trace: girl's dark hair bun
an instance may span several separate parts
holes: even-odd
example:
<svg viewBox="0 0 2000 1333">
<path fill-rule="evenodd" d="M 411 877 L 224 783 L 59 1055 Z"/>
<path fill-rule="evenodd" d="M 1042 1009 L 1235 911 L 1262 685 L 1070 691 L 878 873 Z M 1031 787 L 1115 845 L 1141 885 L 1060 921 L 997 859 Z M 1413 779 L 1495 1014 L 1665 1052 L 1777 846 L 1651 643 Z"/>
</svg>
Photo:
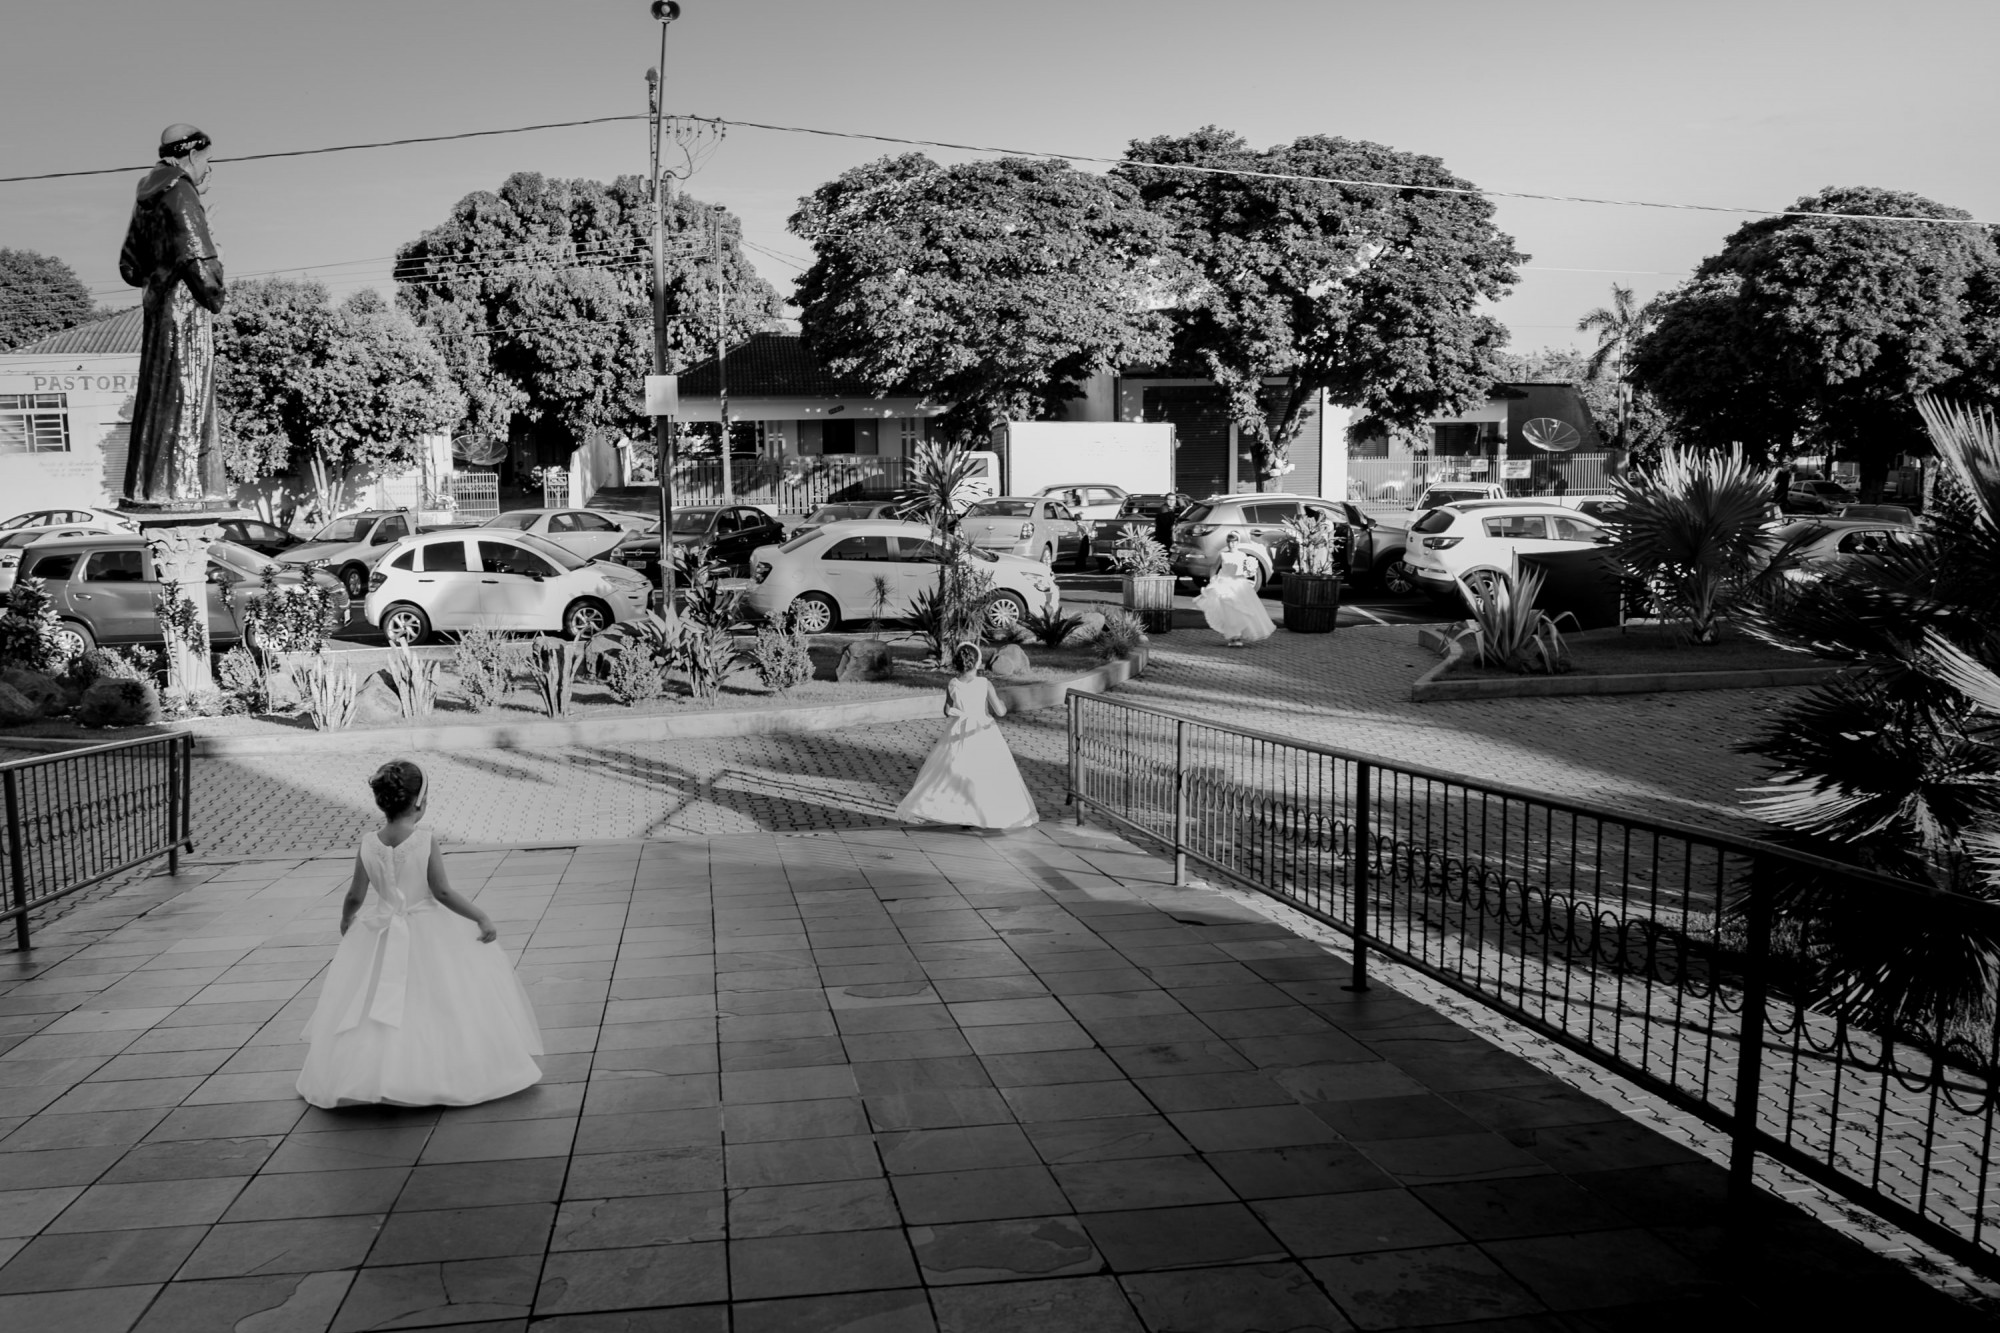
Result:
<svg viewBox="0 0 2000 1333">
<path fill-rule="evenodd" d="M 954 663 L 961 671 L 970 666 L 979 666 L 982 656 L 978 646 L 969 642 L 961 642 L 956 647 L 953 654 Z"/>
<path fill-rule="evenodd" d="M 369 783 L 377 805 L 388 818 L 396 818 L 411 808 L 423 790 L 424 774 L 414 763 L 406 760 L 396 760 L 385 764 L 370 777 Z"/>
</svg>

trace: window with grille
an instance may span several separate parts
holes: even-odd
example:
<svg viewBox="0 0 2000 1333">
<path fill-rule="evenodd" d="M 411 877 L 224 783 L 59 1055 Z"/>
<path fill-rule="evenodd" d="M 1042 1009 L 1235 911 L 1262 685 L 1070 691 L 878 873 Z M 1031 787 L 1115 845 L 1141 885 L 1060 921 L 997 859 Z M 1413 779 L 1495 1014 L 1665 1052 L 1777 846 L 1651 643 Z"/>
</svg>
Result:
<svg viewBox="0 0 2000 1333">
<path fill-rule="evenodd" d="M 67 395 L 62 393 L 44 394 L 0 394 L 0 453 L 67 452 L 70 448 L 67 414 Z"/>
</svg>

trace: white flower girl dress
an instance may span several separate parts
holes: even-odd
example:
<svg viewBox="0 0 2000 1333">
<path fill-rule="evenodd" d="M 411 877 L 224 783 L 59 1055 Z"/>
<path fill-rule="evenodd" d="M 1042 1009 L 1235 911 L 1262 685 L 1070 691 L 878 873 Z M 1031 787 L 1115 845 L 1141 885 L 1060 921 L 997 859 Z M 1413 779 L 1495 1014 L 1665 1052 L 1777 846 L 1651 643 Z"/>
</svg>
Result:
<svg viewBox="0 0 2000 1333">
<path fill-rule="evenodd" d="M 1000 830 L 1022 829 L 1036 824 L 1040 817 L 993 715 L 1003 711 L 989 681 L 977 676 L 967 679 L 954 678 L 947 682 L 945 715 L 952 721 L 927 758 L 915 782 L 896 810 L 897 820 L 965 825 Z"/>
</svg>

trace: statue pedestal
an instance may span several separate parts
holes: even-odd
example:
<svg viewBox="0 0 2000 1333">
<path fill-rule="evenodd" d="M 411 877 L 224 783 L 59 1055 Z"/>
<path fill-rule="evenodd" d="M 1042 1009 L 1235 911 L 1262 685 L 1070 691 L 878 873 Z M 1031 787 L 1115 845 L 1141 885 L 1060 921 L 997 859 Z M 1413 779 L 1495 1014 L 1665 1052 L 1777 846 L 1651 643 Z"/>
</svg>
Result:
<svg viewBox="0 0 2000 1333">
<path fill-rule="evenodd" d="M 208 544 L 222 538 L 219 526 L 161 528 L 146 533 L 161 587 L 159 617 L 169 670 L 169 687 L 190 694 L 215 689 L 209 655 Z M 171 603 L 182 604 L 177 613 Z"/>
</svg>

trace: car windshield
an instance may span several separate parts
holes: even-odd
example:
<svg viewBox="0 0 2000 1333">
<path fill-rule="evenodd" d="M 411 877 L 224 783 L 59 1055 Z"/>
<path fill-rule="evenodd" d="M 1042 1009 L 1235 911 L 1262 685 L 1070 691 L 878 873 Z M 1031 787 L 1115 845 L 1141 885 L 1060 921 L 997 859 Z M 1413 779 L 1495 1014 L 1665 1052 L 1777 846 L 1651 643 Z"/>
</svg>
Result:
<svg viewBox="0 0 2000 1333">
<path fill-rule="evenodd" d="M 1213 510 L 1213 506 L 1203 503 L 1198 503 L 1193 505 L 1180 516 L 1183 521 L 1191 523 L 1196 523 L 1206 520 Z"/>
<path fill-rule="evenodd" d="M 45 538 L 46 534 L 36 529 L 27 530 L 11 533 L 0 539 L 0 548 L 12 549 L 24 547 Z"/>
<path fill-rule="evenodd" d="M 1036 502 L 1027 500 L 990 500 L 975 504 L 968 509 L 966 517 L 1032 517 L 1036 509 Z"/>
<path fill-rule="evenodd" d="M 789 553 L 796 551 L 819 540 L 823 534 L 816 530 L 798 536 L 785 543 L 779 548 L 782 552 Z"/>
<path fill-rule="evenodd" d="M 523 533 L 518 539 L 523 545 L 548 558 L 566 572 L 580 568 L 591 562 L 586 559 L 551 541 L 536 535 Z"/>
<path fill-rule="evenodd" d="M 699 534 L 707 531 L 713 516 L 713 511 L 684 511 L 678 511 L 673 515 L 672 532 L 676 534 Z"/>
<path fill-rule="evenodd" d="M 1410 529 L 1413 533 L 1426 534 L 1440 533 L 1450 528 L 1457 518 L 1458 514 L 1446 509 L 1432 509 L 1417 520 Z"/>
<path fill-rule="evenodd" d="M 322 527 L 310 540 L 317 542 L 328 542 L 349 543 L 357 540 L 366 529 L 371 520 L 361 517 L 349 516 L 334 519 Z"/>
<path fill-rule="evenodd" d="M 816 510 L 808 517 L 807 522 L 811 524 L 822 525 L 851 517 L 847 506 L 839 505 L 825 505 Z"/>
<path fill-rule="evenodd" d="M 525 530 L 534 525 L 539 515 L 533 511 L 517 511 L 498 515 L 482 524 L 487 527 Z"/>
<path fill-rule="evenodd" d="M 214 541 L 209 546 L 209 556 L 253 577 L 259 576 L 266 567 L 276 564 L 273 560 L 249 548 L 230 541 Z"/>
</svg>

